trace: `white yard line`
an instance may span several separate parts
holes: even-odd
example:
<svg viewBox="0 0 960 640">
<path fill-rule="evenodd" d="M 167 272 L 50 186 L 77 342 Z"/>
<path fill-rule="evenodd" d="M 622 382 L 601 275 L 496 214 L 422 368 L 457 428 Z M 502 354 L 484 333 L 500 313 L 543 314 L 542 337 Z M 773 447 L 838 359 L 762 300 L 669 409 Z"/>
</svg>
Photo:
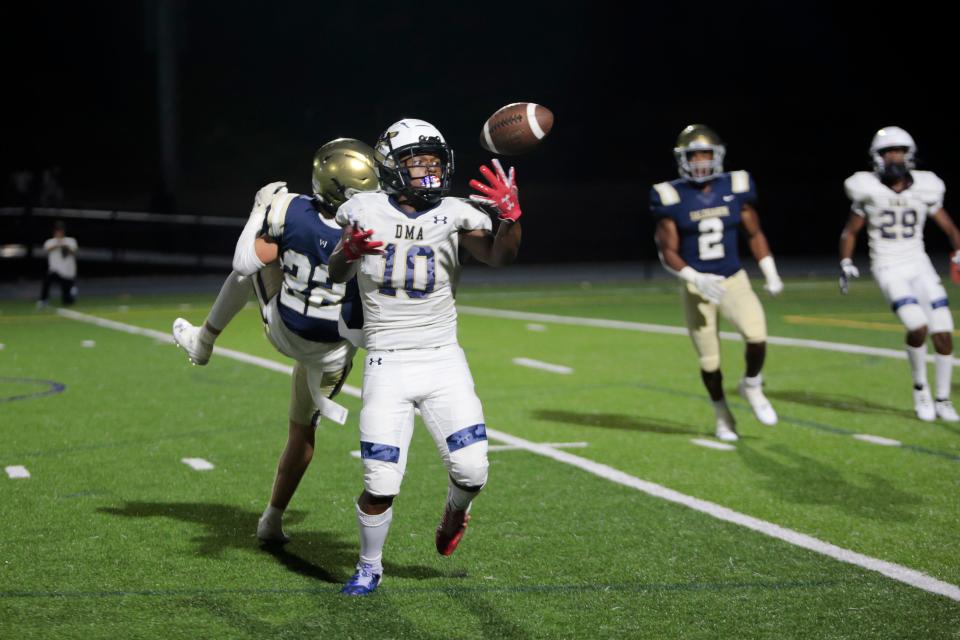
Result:
<svg viewBox="0 0 960 640">
<path fill-rule="evenodd" d="M 546 371 L 554 373 L 568 375 L 573 373 L 573 369 L 566 366 L 553 364 L 523 357 L 512 358 L 512 362 L 517 365 Z"/>
<path fill-rule="evenodd" d="M 690 440 L 691 443 L 703 447 L 719 450 L 728 451 L 737 449 L 734 445 L 706 439 L 699 438 L 695 438 Z"/>
<path fill-rule="evenodd" d="M 214 465 L 208 461 L 202 458 L 182 458 L 181 461 L 182 462 L 193 469 L 199 471 L 214 470 Z"/>
<path fill-rule="evenodd" d="M 687 329 L 683 327 L 614 320 L 517 311 L 458 305 L 458 313 L 465 315 L 473 315 L 543 323 L 549 323 L 674 335 L 687 335 Z M 877 356 L 906 360 L 906 351 L 899 350 L 817 340 L 769 336 L 766 341 L 770 344 L 801 347 L 835 352 Z M 720 332 L 720 337 L 725 340 L 742 341 L 741 335 L 733 332 Z M 927 355 L 928 363 L 934 360 L 933 355 Z M 953 358 L 954 365 L 960 364 L 960 359 Z"/>
<path fill-rule="evenodd" d="M 589 444 L 586 442 L 563 442 L 559 443 L 539 443 L 545 446 L 559 449 L 568 448 L 586 448 Z M 522 450 L 522 448 L 514 445 L 507 444 L 503 445 L 489 445 L 488 450 L 491 451 L 505 451 Z"/>
<path fill-rule="evenodd" d="M 26 479 L 31 477 L 29 471 L 22 465 L 5 466 L 5 471 L 10 479 Z"/>
<path fill-rule="evenodd" d="M 488 427 L 487 434 L 491 438 L 580 469 L 607 480 L 692 509 L 718 519 L 741 526 L 762 534 L 868 570 L 874 571 L 900 582 L 960 602 L 960 587 L 898 564 L 875 558 L 846 549 L 779 525 L 746 515 L 714 503 L 696 498 L 636 477 L 611 467 L 558 449 L 548 445 L 538 444 Z M 57 312 L 66 317 L 129 333 L 148 336 L 172 343 L 172 337 L 166 334 L 121 323 L 62 309 Z M 220 350 L 228 357 L 241 360 L 238 355 L 247 356 L 242 361 L 271 369 L 289 373 L 291 367 L 231 350 Z M 676 333 L 672 331 L 659 331 L 661 333 Z M 562 316 L 550 316 L 551 320 Z M 619 323 L 629 325 L 638 323 Z"/>
<path fill-rule="evenodd" d="M 855 434 L 851 437 L 855 439 L 883 446 L 902 446 L 901 442 L 897 440 L 868 434 Z"/>
<path fill-rule="evenodd" d="M 878 572 L 893 579 L 929 592 L 945 596 L 956 601 L 960 601 L 960 587 L 937 579 L 916 570 L 845 549 L 813 537 L 730 509 L 714 503 L 689 496 L 658 484 L 646 481 L 603 464 L 546 446 L 533 443 L 506 433 L 487 428 L 488 435 L 531 452 L 578 468 L 615 483 L 632 488 L 652 496 L 685 506 L 715 518 L 736 524 L 760 533 L 859 567 Z"/>
</svg>

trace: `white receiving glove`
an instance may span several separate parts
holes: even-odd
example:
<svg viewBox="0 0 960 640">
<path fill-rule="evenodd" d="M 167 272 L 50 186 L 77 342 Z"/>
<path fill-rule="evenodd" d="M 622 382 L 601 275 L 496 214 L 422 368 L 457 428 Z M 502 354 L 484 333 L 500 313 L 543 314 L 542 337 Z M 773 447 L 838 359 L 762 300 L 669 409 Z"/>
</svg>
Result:
<svg viewBox="0 0 960 640">
<path fill-rule="evenodd" d="M 770 295 L 775 296 L 779 295 L 784 290 L 784 284 L 777 271 L 773 257 L 769 255 L 761 259 L 758 264 L 765 278 L 764 289 L 770 293 Z"/>
<path fill-rule="evenodd" d="M 694 285 L 701 295 L 710 302 L 714 304 L 719 304 L 726 292 L 725 287 L 721 283 L 726 279 L 721 275 L 698 272 L 689 266 L 685 266 L 678 274 L 681 279 Z"/>
<path fill-rule="evenodd" d="M 257 212 L 262 216 L 268 206 L 276 195 L 289 192 L 286 187 L 286 182 L 279 181 L 270 183 L 261 188 L 256 194 L 253 208 L 251 212 L 251 217 Z"/>
<path fill-rule="evenodd" d="M 860 273 L 857 267 L 853 263 L 852 259 L 848 258 L 843 258 L 840 263 L 841 274 L 839 278 L 839 286 L 842 294 L 848 294 L 849 281 L 850 279 L 859 278 Z"/>
</svg>

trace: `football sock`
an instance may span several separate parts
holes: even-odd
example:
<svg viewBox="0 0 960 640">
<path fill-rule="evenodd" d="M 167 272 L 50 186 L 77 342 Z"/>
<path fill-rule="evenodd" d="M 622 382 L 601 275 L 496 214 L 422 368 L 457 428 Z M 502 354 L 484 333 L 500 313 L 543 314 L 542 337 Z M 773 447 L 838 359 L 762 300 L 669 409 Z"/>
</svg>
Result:
<svg viewBox="0 0 960 640">
<path fill-rule="evenodd" d="M 731 414 L 725 400 L 725 399 L 717 401 L 711 401 L 716 413 L 718 417 L 725 417 Z"/>
<path fill-rule="evenodd" d="M 927 381 L 926 360 L 927 350 L 925 345 L 918 347 L 912 347 L 908 345 L 906 348 L 915 388 L 921 389 L 927 387 Z"/>
<path fill-rule="evenodd" d="M 479 491 L 467 491 L 457 486 L 451 482 L 449 485 L 447 503 L 455 510 L 462 511 L 467 510 L 473 499 L 478 495 Z"/>
<path fill-rule="evenodd" d="M 757 374 L 756 376 L 750 377 L 744 376 L 743 380 L 746 386 L 753 387 L 758 387 L 762 386 L 762 374 Z"/>
<path fill-rule="evenodd" d="M 279 524 L 281 523 L 284 510 L 280 509 L 268 504 L 262 515 L 262 519 L 263 519 L 272 524 Z"/>
<path fill-rule="evenodd" d="M 248 279 L 236 272 L 231 272 L 224 282 L 200 333 L 200 340 L 212 345 L 218 335 L 208 330 L 207 325 L 222 331 L 236 315 L 246 304 L 249 298 L 251 291 Z"/>
<path fill-rule="evenodd" d="M 936 399 L 943 400 L 950 399 L 952 370 L 953 369 L 952 354 L 945 355 L 939 354 L 935 354 L 936 392 Z"/>
<path fill-rule="evenodd" d="M 365 514 L 357 504 L 356 510 L 358 525 L 360 533 L 360 562 L 369 564 L 381 568 L 382 552 L 387 536 L 392 518 L 392 506 L 381 514 L 375 515 Z"/>
</svg>

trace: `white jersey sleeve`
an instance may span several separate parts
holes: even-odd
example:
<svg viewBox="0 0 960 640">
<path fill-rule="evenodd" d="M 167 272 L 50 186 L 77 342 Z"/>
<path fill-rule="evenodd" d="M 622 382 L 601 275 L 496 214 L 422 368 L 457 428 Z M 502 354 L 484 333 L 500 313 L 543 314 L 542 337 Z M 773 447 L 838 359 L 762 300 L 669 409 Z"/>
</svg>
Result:
<svg viewBox="0 0 960 640">
<path fill-rule="evenodd" d="M 866 212 L 864 208 L 864 204 L 869 198 L 869 194 L 871 187 L 871 179 L 874 175 L 867 172 L 857 172 L 846 179 L 844 183 L 844 188 L 847 196 L 851 202 L 851 211 L 856 214 L 862 217 L 866 217 Z"/>
<path fill-rule="evenodd" d="M 492 231 L 492 223 L 489 215 L 470 200 L 458 198 L 448 198 L 450 208 L 457 212 L 457 228 L 462 231 L 470 231 L 481 229 L 488 231 Z"/>
<path fill-rule="evenodd" d="M 927 171 L 912 171 L 911 174 L 914 179 L 914 184 L 910 189 L 916 191 L 919 197 L 927 206 L 930 214 L 936 213 L 943 205 L 945 194 L 945 183 L 935 173 Z"/>
</svg>

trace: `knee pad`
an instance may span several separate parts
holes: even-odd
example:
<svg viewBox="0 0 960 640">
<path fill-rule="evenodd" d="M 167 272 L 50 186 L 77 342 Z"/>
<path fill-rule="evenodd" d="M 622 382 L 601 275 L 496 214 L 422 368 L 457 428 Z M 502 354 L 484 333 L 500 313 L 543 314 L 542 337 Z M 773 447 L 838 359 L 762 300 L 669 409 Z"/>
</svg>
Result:
<svg viewBox="0 0 960 640">
<path fill-rule="evenodd" d="M 486 484 L 488 476 L 487 441 L 482 441 L 460 449 L 449 454 L 449 466 L 448 470 L 450 477 L 454 483 L 463 488 L 474 489 L 478 490 Z"/>
<path fill-rule="evenodd" d="M 949 308 L 945 306 L 940 306 L 932 310 L 930 322 L 930 333 L 939 333 L 952 332 L 954 328 L 954 322 Z"/>
<path fill-rule="evenodd" d="M 897 315 L 908 331 L 913 331 L 927 325 L 927 318 L 921 306 L 916 303 L 908 303 L 900 306 L 895 309 Z"/>
<path fill-rule="evenodd" d="M 699 356 L 699 361 L 701 370 L 710 373 L 719 370 L 720 366 L 720 358 L 719 354 L 713 354 L 709 355 L 703 355 Z"/>
<path fill-rule="evenodd" d="M 363 459 L 364 471 L 364 487 L 367 492 L 376 496 L 395 496 L 399 494 L 403 474 L 398 464 L 374 459 Z"/>
</svg>

